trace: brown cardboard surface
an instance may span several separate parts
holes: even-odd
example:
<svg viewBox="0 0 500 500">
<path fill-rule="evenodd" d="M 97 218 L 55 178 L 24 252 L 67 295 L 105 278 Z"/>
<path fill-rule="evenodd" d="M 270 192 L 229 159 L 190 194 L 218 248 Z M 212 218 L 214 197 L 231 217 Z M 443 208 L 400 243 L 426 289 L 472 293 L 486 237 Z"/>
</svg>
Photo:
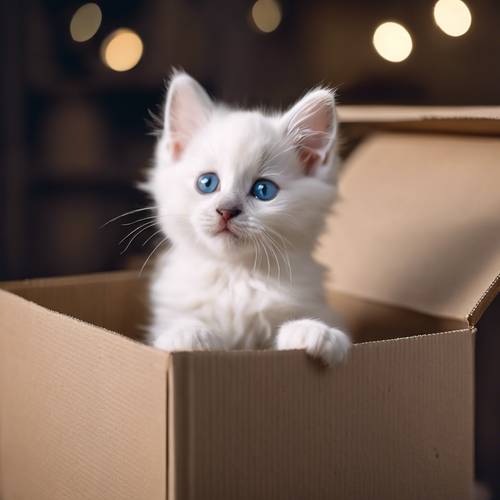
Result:
<svg viewBox="0 0 500 500">
<path fill-rule="evenodd" d="M 412 310 L 363 299 L 340 292 L 329 292 L 328 297 L 329 301 L 340 313 L 353 341 L 357 343 L 371 341 L 393 339 L 439 332 L 462 329 L 468 326 L 467 321 L 441 317 L 420 313 Z"/>
<path fill-rule="evenodd" d="M 172 391 L 175 444 L 171 454 L 176 465 L 172 500 L 274 499 L 287 500 L 447 499 L 469 499 L 472 481 L 473 375 L 473 336 L 469 330 L 442 334 L 355 345 L 347 363 L 328 370 L 322 369 L 299 351 L 280 352 L 176 353 L 172 355 Z"/>
<path fill-rule="evenodd" d="M 500 271 L 500 140 L 495 138 L 421 134 L 381 133 L 370 138 L 358 147 L 348 160 L 340 184 L 340 199 L 330 220 L 318 252 L 318 258 L 334 270 L 328 284 L 337 290 L 363 298 L 410 309 L 434 316 L 462 319 L 469 318 L 474 325 L 484 308 L 498 292 L 498 286 L 491 285 Z"/>
<path fill-rule="evenodd" d="M 139 271 L 118 271 L 85 275 L 17 281 L 0 283 L 0 287 L 45 307 L 79 319 L 88 323 L 135 338 L 142 338 L 144 331 L 144 327 L 148 321 L 147 312 L 147 275 L 139 275 Z"/>
<path fill-rule="evenodd" d="M 9 293 L 0 290 L 0 499 L 166 499 L 174 500 L 277 499 L 327 499 L 408 498 L 467 498 L 472 479 L 472 438 L 473 334 L 467 330 L 356 345 L 347 364 L 325 370 L 301 352 L 164 353 L 96 327 L 48 310 Z M 74 314 L 80 312 L 89 319 L 120 326 L 118 318 L 136 299 L 136 292 L 143 282 L 135 272 L 97 275 L 6 284 L 8 289 Z M 361 303 L 358 298 L 338 295 L 339 304 L 353 316 L 362 311 L 361 322 L 375 318 L 379 336 L 393 336 L 403 332 L 399 326 L 384 334 L 385 324 L 389 324 L 390 309 L 381 304 Z M 413 329 L 446 321 L 395 309 L 396 324 Z M 91 303 L 110 302 L 95 309 L 76 305 L 70 298 L 83 302 L 87 296 Z M 92 296 L 71 291 L 73 287 L 91 292 Z"/>
<path fill-rule="evenodd" d="M 148 320 L 148 310 L 146 306 L 146 287 L 148 277 L 135 271 L 116 271 L 112 272 L 84 275 L 17 281 L 0 283 L 0 287 L 47 308 L 135 339 L 141 339 L 143 332 L 142 325 L 146 325 Z M 331 290 L 327 296 L 329 302 L 339 311 L 346 322 L 354 341 L 359 342 L 405 337 L 429 333 L 459 329 L 469 326 L 466 321 L 429 315 L 403 308 L 392 306 Z"/>
<path fill-rule="evenodd" d="M 500 106 L 478 107 L 460 107 L 452 106 L 446 107 L 426 106 L 346 106 L 339 106 L 339 120 L 346 125 L 355 124 L 359 125 L 368 124 L 372 127 L 381 128 L 412 130 L 422 130 L 442 132 L 446 131 L 450 132 L 500 135 Z"/>
<path fill-rule="evenodd" d="M 166 408 L 168 355 L 115 334 L 48 310 L 4 291 L 0 291 L 0 499 L 5 500 L 116 500 L 121 499 L 162 500 L 166 499 Z M 115 310 L 115 315 L 120 315 L 122 310 Z"/>
</svg>

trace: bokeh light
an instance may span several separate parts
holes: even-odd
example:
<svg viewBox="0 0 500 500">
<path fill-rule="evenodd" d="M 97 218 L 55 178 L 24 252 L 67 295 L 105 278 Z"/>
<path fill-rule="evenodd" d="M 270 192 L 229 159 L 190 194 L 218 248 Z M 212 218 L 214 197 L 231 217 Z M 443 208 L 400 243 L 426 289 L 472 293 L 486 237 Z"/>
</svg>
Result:
<svg viewBox="0 0 500 500">
<path fill-rule="evenodd" d="M 464 35 L 469 29 L 472 22 L 472 18 L 470 10 L 464 2 L 460 0 L 440 0 L 435 3 L 433 14 L 435 21 L 439 28 L 448 35 L 454 37 L 458 37 Z"/>
<path fill-rule="evenodd" d="M 380 56 L 388 61 L 397 63 L 406 59 L 411 53 L 413 46 L 411 35 L 401 24 L 394 22 L 385 22 L 378 26 L 373 35 L 373 44 L 377 52 Z"/>
<path fill-rule="evenodd" d="M 100 27 L 102 20 L 102 13 L 100 7 L 95 3 L 86 3 L 75 11 L 70 22 L 70 34 L 73 40 L 79 42 L 85 42 L 94 36 Z"/>
<path fill-rule="evenodd" d="M 110 68 L 115 71 L 121 72 L 130 70 L 137 65 L 141 58 L 143 53 L 143 44 L 141 39 L 138 34 L 131 30 L 126 28 L 120 28 L 109 35 L 103 42 L 101 48 L 101 57 L 104 63 Z"/>
<path fill-rule="evenodd" d="M 256 28 L 262 32 L 267 33 L 273 32 L 280 24 L 282 17 L 281 7 L 276 0 L 257 0 L 254 4 L 251 11 L 251 16 Z"/>
</svg>

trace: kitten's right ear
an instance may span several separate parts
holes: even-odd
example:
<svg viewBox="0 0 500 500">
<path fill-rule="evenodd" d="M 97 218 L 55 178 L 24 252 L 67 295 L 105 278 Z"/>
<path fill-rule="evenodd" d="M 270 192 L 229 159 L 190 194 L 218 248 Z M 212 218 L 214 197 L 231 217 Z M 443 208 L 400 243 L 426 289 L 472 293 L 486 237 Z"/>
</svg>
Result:
<svg viewBox="0 0 500 500">
<path fill-rule="evenodd" d="M 165 107 L 164 120 L 164 127 L 162 137 L 165 146 L 168 150 L 173 160 L 178 160 L 195 133 L 201 127 L 207 123 L 213 110 L 213 103 L 205 91 L 197 81 L 187 74 L 182 72 L 175 72 L 171 80 L 168 89 Z"/>
<path fill-rule="evenodd" d="M 307 174 L 314 171 L 317 166 L 322 164 L 327 160 L 335 142 L 337 127 L 334 90 L 319 87 L 309 92 L 285 113 L 282 120 L 286 133 L 297 150 L 299 158 Z"/>
</svg>

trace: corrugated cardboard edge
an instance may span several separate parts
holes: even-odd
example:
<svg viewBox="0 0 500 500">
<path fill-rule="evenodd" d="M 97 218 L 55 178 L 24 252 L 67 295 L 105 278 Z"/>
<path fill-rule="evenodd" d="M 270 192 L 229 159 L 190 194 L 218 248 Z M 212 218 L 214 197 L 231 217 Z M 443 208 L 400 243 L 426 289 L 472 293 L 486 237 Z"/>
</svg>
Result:
<svg viewBox="0 0 500 500">
<path fill-rule="evenodd" d="M 363 135 L 375 128 L 388 130 L 420 132 L 425 131 L 439 133 L 490 135 L 496 136 L 500 134 L 500 106 L 474 106 L 464 107 L 448 106 L 444 107 L 434 106 L 388 106 L 370 105 L 364 106 L 346 105 L 338 107 L 340 123 L 356 136 Z"/>
<path fill-rule="evenodd" d="M 128 281 L 132 279 L 137 279 L 144 280 L 148 277 L 144 274 L 141 276 L 138 271 L 122 270 L 99 273 L 81 274 L 66 276 L 60 276 L 44 278 L 38 278 L 0 282 L 0 289 L 4 289 L 10 291 L 14 291 L 29 288 L 39 288 L 52 287 L 55 285 L 60 286 L 91 283 L 98 283 L 106 281 Z"/>
<path fill-rule="evenodd" d="M 175 383 L 174 378 L 174 372 L 175 356 L 171 356 L 171 368 L 168 373 L 167 388 L 168 393 L 167 398 L 168 403 L 167 414 L 167 467 L 166 475 L 167 481 L 167 486 L 166 490 L 167 496 L 167 500 L 174 500 L 176 497 L 176 470 L 175 441 L 175 430 L 174 392 Z"/>
<path fill-rule="evenodd" d="M 496 121 L 500 120 L 500 106 L 424 106 L 358 105 L 340 105 L 338 109 L 340 121 L 344 123 L 372 123 L 395 122 L 410 122 L 430 120 L 492 120 Z"/>
<path fill-rule="evenodd" d="M 475 326 L 481 318 L 484 313 L 488 308 L 500 292 L 500 272 L 492 282 L 489 286 L 483 293 L 476 304 L 467 317 L 468 322 L 471 327 Z"/>
</svg>

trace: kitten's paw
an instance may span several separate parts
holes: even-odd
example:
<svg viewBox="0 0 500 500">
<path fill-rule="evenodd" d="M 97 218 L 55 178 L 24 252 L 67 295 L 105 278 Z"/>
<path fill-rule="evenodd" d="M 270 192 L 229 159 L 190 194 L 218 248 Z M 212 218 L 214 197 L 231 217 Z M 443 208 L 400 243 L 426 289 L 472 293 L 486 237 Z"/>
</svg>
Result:
<svg viewBox="0 0 500 500">
<path fill-rule="evenodd" d="M 166 331 L 158 336 L 153 341 L 154 347 L 167 351 L 185 351 L 208 350 L 224 350 L 224 345 L 222 339 L 218 336 L 206 328 L 201 322 L 193 321 L 177 321 L 172 323 Z"/>
<path fill-rule="evenodd" d="M 287 322 L 280 326 L 276 340 L 276 346 L 278 350 L 297 349 L 305 349 L 308 354 L 319 359 L 326 364 L 337 363 L 343 360 L 350 348 L 351 344 L 349 337 L 342 331 L 336 328 L 333 328 L 320 321 L 308 319 L 300 319 Z"/>
</svg>

